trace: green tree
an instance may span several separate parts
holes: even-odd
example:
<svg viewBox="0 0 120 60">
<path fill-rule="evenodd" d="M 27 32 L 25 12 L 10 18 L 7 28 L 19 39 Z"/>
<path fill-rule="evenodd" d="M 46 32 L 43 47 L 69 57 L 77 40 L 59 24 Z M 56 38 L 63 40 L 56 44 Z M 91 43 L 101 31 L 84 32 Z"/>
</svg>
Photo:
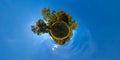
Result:
<svg viewBox="0 0 120 60">
<path fill-rule="evenodd" d="M 57 21 L 57 17 L 56 16 L 55 11 L 50 11 L 50 9 L 49 8 L 45 8 L 42 10 L 42 14 L 46 22 L 47 20 L 48 24 L 49 25 L 53 24 L 53 22 Z"/>
<path fill-rule="evenodd" d="M 47 33 L 48 32 L 46 23 L 42 20 L 41 19 L 36 22 L 36 26 L 33 26 L 32 24 L 31 28 L 34 33 L 38 35 L 39 35 L 43 33 Z"/>
</svg>

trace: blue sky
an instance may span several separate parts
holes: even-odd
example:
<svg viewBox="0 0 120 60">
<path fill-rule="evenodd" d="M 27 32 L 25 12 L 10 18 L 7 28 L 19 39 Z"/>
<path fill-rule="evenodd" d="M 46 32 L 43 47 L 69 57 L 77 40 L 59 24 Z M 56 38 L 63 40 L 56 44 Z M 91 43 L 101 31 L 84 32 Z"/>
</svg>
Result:
<svg viewBox="0 0 120 60">
<path fill-rule="evenodd" d="M 0 0 L 0 60 L 120 60 L 120 5 L 119 3 L 120 1 L 114 0 Z M 65 44 L 65 46 L 57 46 L 48 34 L 43 34 L 42 36 L 38 36 L 32 33 L 31 29 L 31 25 L 35 24 L 35 23 L 38 19 L 43 18 L 41 14 L 41 11 L 44 7 L 48 7 L 56 11 L 62 10 L 66 12 L 73 17 L 74 20 L 78 22 L 79 26 L 77 30 L 74 31 L 74 33 L 73 37 L 69 43 Z"/>
</svg>

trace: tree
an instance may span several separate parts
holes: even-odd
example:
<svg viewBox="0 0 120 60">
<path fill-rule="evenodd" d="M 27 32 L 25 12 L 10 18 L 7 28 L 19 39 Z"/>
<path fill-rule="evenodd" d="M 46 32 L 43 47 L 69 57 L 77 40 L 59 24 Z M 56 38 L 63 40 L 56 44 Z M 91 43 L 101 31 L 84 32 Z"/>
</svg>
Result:
<svg viewBox="0 0 120 60">
<path fill-rule="evenodd" d="M 36 22 L 36 26 L 31 26 L 32 30 L 35 34 L 39 35 L 43 33 L 47 33 L 48 31 L 47 32 L 47 27 L 46 23 L 42 20 L 41 19 Z"/>
<path fill-rule="evenodd" d="M 33 26 L 32 24 L 31 29 L 35 34 L 40 35 L 44 33 L 49 33 L 51 37 L 52 37 L 54 41 L 60 45 L 64 45 L 66 42 L 70 41 L 70 37 L 71 38 L 73 34 L 72 30 L 75 30 L 76 29 L 78 25 L 77 22 L 74 21 L 71 16 L 70 16 L 66 13 L 63 11 L 54 12 L 56 11 L 50 11 L 50 9 L 48 8 L 44 8 L 42 11 L 42 16 L 45 18 L 43 19 L 44 20 L 40 19 L 37 21 L 35 26 Z"/>
</svg>

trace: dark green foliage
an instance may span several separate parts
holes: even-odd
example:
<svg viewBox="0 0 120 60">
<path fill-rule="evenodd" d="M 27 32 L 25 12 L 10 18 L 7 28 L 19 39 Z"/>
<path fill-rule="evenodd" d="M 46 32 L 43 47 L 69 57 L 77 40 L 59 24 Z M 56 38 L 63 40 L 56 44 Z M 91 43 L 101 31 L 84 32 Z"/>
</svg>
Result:
<svg viewBox="0 0 120 60">
<path fill-rule="evenodd" d="M 35 34 L 39 35 L 43 33 L 47 33 L 48 31 L 47 30 L 47 26 L 44 21 L 40 19 L 40 21 L 39 19 L 36 23 L 36 26 L 31 26 L 32 30 Z"/>
<path fill-rule="evenodd" d="M 55 23 L 51 30 L 53 35 L 57 37 L 62 38 L 66 36 L 68 34 L 69 30 L 65 23 L 59 22 L 60 23 Z"/>
</svg>

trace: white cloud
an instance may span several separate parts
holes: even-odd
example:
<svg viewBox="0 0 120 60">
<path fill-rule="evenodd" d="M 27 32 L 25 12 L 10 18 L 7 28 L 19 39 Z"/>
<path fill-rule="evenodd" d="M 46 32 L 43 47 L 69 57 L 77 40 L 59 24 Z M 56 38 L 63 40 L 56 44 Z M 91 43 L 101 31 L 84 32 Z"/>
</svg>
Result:
<svg viewBox="0 0 120 60">
<path fill-rule="evenodd" d="M 54 44 L 52 48 L 52 51 L 54 51 L 61 45 Z"/>
</svg>

